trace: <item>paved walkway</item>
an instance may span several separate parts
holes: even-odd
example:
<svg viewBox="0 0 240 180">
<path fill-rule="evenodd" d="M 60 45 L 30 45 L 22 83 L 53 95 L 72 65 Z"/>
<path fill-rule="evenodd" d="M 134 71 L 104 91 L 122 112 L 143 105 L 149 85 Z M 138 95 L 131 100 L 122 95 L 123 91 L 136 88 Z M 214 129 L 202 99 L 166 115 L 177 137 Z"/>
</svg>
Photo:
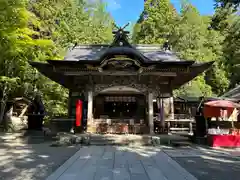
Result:
<svg viewBox="0 0 240 180">
<path fill-rule="evenodd" d="M 23 135 L 19 133 L 0 133 L 0 180 L 44 180 L 60 166 L 80 149 L 82 147 L 76 146 L 68 147 L 62 146 L 64 147 L 52 147 L 50 142 L 46 142 L 42 139 L 34 139 L 26 137 L 20 137 Z"/>
<path fill-rule="evenodd" d="M 189 173 L 173 160 L 166 154 L 157 147 L 124 147 L 102 146 L 90 146 L 81 148 L 78 152 L 67 161 L 51 175 L 46 180 L 177 180 L 198 180 Z"/>
</svg>

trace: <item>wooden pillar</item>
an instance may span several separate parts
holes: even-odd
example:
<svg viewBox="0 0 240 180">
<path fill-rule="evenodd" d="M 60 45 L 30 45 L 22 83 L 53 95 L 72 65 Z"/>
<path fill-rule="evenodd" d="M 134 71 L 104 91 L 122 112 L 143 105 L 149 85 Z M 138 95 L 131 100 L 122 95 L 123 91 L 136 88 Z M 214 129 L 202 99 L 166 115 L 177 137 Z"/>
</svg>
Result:
<svg viewBox="0 0 240 180">
<path fill-rule="evenodd" d="M 71 117 L 72 115 L 72 92 L 69 88 L 69 92 L 68 103 L 68 117 Z"/>
<path fill-rule="evenodd" d="M 192 121 L 190 121 L 189 124 L 189 133 L 192 134 L 193 134 L 193 130 Z"/>
<path fill-rule="evenodd" d="M 164 100 L 163 98 L 160 98 L 161 110 L 161 125 L 163 129 L 164 132 L 165 126 L 165 113 Z"/>
<path fill-rule="evenodd" d="M 153 93 L 149 92 L 148 95 L 148 118 L 149 122 L 150 134 L 154 134 L 154 129 L 153 114 Z"/>
<path fill-rule="evenodd" d="M 158 113 L 158 117 L 161 123 L 161 128 L 160 132 L 163 132 L 164 130 L 164 122 L 165 124 L 164 119 L 164 104 L 163 99 L 158 97 L 157 99 Z"/>
<path fill-rule="evenodd" d="M 90 90 L 88 92 L 88 104 L 87 119 L 87 127 L 88 125 L 87 130 L 88 132 L 92 132 L 93 120 L 93 92 L 94 91 Z"/>
<path fill-rule="evenodd" d="M 169 98 L 170 102 L 171 114 L 171 118 L 170 119 L 174 120 L 174 98 L 172 97 Z"/>
</svg>

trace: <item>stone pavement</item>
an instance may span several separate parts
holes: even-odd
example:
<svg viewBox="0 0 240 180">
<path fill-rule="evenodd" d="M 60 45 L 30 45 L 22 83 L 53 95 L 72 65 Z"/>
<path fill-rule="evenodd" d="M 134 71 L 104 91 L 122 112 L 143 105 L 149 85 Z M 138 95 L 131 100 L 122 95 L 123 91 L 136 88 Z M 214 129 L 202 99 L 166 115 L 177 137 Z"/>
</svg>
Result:
<svg viewBox="0 0 240 180">
<path fill-rule="evenodd" d="M 211 157 L 218 156 L 216 157 L 221 157 L 240 158 L 240 149 L 238 148 L 213 148 L 205 146 L 198 146 L 194 145 L 196 146 L 177 147 L 161 146 L 161 149 L 168 155 L 173 158 L 190 157 L 207 157 L 205 156 Z"/>
<path fill-rule="evenodd" d="M 74 154 L 80 149 L 80 146 L 58 147 L 52 147 L 50 142 L 45 142 L 41 139 L 31 139 L 23 137 L 21 133 L 0 133 L 0 180 L 44 180 Z"/>
<path fill-rule="evenodd" d="M 196 146 L 197 147 L 175 148 L 165 147 L 161 147 L 163 151 L 167 154 L 189 172 L 193 175 L 199 180 L 225 180 L 229 179 L 234 180 L 239 180 L 240 172 L 240 149 L 235 149 L 215 148 Z"/>
<path fill-rule="evenodd" d="M 98 146 L 89 146 L 87 147 L 83 147 L 74 155 L 60 167 L 52 174 L 46 180 L 177 180 L 198 180 L 189 173 L 173 160 L 158 147 L 130 147 Z"/>
</svg>

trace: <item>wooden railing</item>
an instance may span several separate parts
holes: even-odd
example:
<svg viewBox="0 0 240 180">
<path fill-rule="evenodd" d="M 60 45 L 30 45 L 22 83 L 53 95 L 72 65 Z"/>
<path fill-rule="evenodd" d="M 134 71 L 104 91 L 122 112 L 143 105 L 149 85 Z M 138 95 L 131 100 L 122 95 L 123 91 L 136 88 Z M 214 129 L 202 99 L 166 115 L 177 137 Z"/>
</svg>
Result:
<svg viewBox="0 0 240 180">
<path fill-rule="evenodd" d="M 191 114 L 174 114 L 174 119 L 177 120 L 191 119 L 195 119 L 194 118 Z"/>
<path fill-rule="evenodd" d="M 188 114 L 175 114 L 174 117 L 174 119 L 170 118 L 166 119 L 165 121 L 165 125 L 163 128 L 160 121 L 157 121 L 157 117 L 154 118 L 155 124 L 155 128 L 160 129 L 161 129 L 160 132 L 155 130 L 155 131 L 160 133 L 163 132 L 171 133 L 186 134 L 191 135 L 193 134 L 193 130 L 195 122 L 195 120 L 193 116 Z"/>
<path fill-rule="evenodd" d="M 183 117 L 185 116 L 177 116 L 181 118 L 177 119 L 170 119 L 165 121 L 167 125 L 167 129 L 168 133 L 186 133 L 184 134 L 188 133 L 188 135 L 193 135 L 193 129 L 195 122 L 194 118 L 190 118 L 188 119 Z"/>
</svg>

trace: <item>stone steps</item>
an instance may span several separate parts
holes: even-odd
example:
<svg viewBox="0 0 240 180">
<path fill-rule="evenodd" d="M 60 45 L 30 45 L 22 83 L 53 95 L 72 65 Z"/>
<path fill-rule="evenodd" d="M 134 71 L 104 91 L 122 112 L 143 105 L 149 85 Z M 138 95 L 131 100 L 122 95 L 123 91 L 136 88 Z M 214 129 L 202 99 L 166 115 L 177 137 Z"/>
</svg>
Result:
<svg viewBox="0 0 240 180">
<path fill-rule="evenodd" d="M 142 146 L 140 145 L 149 146 L 157 146 L 161 145 L 174 146 L 178 147 L 181 146 L 191 146 L 191 144 L 188 140 L 187 138 L 183 138 L 174 136 L 169 136 L 141 135 L 115 135 L 103 134 L 105 135 L 97 134 L 91 134 L 90 137 L 90 145 L 131 145 L 129 146 L 133 145 Z"/>
<path fill-rule="evenodd" d="M 99 146 L 104 145 L 102 146 L 107 145 L 117 145 L 122 143 L 116 143 L 116 140 L 115 139 L 111 139 L 106 137 L 104 137 L 101 135 L 99 136 L 91 136 L 90 139 L 90 145 L 94 145 Z"/>
<path fill-rule="evenodd" d="M 105 139 L 98 140 L 96 139 L 90 139 L 90 145 L 103 146 L 109 145 L 109 146 L 113 145 L 115 146 L 128 145 L 133 144 L 132 142 L 120 141 L 119 141 L 112 139 L 113 140 Z"/>
<path fill-rule="evenodd" d="M 160 141 L 160 138 L 156 137 L 149 136 L 131 135 L 95 135 L 95 134 L 90 136 L 90 145 L 116 145 L 120 146 L 122 145 L 126 146 L 127 145 L 131 146 L 152 145 L 159 145 Z"/>
<path fill-rule="evenodd" d="M 110 142 L 100 142 L 94 141 L 96 142 L 93 141 L 89 143 L 91 144 L 89 145 L 98 146 L 124 146 L 131 145 L 128 143 L 124 143 Z"/>
</svg>

